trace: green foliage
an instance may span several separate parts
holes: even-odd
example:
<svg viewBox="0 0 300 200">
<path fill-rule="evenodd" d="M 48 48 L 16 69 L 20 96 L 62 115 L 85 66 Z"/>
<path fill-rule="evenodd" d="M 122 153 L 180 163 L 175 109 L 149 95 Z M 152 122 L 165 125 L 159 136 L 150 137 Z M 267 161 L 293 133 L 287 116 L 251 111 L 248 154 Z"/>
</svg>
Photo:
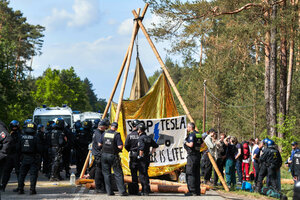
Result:
<svg viewBox="0 0 300 200">
<path fill-rule="evenodd" d="M 298 141 L 300 137 L 295 134 L 296 128 L 296 117 L 294 116 L 287 116 L 283 124 L 277 124 L 278 131 L 282 133 L 283 133 L 284 137 L 282 138 L 277 137 L 275 136 L 271 138 L 280 146 L 282 151 L 281 153 L 283 160 L 287 160 L 291 153 L 292 149 L 291 143 L 294 141 Z"/>
</svg>

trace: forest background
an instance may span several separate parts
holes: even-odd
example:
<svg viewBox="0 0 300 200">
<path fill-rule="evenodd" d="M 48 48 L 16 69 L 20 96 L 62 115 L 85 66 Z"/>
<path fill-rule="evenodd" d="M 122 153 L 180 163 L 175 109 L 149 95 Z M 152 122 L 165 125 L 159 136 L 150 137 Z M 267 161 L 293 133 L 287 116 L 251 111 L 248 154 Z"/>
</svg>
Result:
<svg viewBox="0 0 300 200">
<path fill-rule="evenodd" d="M 299 33 L 300 15 L 298 0 L 256 0 L 252 1 L 240 0 L 194 1 L 149 0 L 151 11 L 161 18 L 160 23 L 156 24 L 149 31 L 156 41 L 169 40 L 172 45 L 168 50 L 169 55 L 165 63 L 176 85 L 192 115 L 200 131 L 202 126 L 203 104 L 203 83 L 206 79 L 207 92 L 207 128 L 214 128 L 220 132 L 237 136 L 241 140 L 258 137 L 271 137 L 276 140 L 285 152 L 289 152 L 291 147 L 289 142 L 297 140 L 300 135 L 299 105 L 300 93 L 300 66 Z M 0 0 L 0 105 L 1 109 L 0 118 L 7 123 L 14 119 L 21 121 L 32 116 L 34 108 L 43 104 L 50 106 L 59 106 L 67 103 L 73 110 L 88 111 L 103 111 L 107 101 L 97 97 L 94 92 L 92 83 L 86 78 L 82 81 L 72 67 L 64 70 L 48 69 L 39 77 L 31 77 L 31 62 L 33 57 L 42 53 L 44 27 L 27 23 L 26 19 L 21 12 L 10 9 L 8 0 Z M 155 81 L 161 71 L 158 71 L 148 78 L 151 84 Z M 172 61 L 172 54 L 178 55 L 182 58 L 183 62 Z M 183 110 L 175 97 L 180 113 L 184 114 Z"/>
</svg>

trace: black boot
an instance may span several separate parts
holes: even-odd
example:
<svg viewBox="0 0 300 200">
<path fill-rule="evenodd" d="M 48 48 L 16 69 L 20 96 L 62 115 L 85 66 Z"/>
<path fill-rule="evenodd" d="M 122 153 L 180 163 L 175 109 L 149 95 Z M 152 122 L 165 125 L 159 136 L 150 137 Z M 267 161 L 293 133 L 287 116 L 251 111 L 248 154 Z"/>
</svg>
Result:
<svg viewBox="0 0 300 200">
<path fill-rule="evenodd" d="M 5 192 L 5 186 L 1 184 L 0 187 L 0 192 Z"/>
<path fill-rule="evenodd" d="M 30 189 L 30 195 L 34 195 L 37 194 L 36 190 L 34 189 Z"/>
</svg>

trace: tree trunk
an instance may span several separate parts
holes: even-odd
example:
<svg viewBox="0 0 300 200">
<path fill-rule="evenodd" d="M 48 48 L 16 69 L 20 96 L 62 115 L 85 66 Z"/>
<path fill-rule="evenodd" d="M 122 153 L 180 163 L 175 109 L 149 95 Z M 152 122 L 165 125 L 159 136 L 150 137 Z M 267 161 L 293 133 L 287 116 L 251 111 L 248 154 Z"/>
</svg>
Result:
<svg viewBox="0 0 300 200">
<path fill-rule="evenodd" d="M 284 122 L 286 114 L 286 109 L 287 89 L 287 44 L 286 35 L 287 35 L 286 31 L 286 27 L 284 27 L 284 23 L 282 20 L 282 25 L 280 29 L 281 33 L 280 46 L 280 84 L 279 91 L 280 89 L 279 106 L 279 124 L 283 126 Z M 286 8 L 286 3 L 284 0 L 282 7 L 281 6 L 281 11 L 284 12 Z M 279 132 L 278 135 L 280 138 L 284 138 L 284 133 Z M 284 16 L 281 16 L 282 19 L 284 19 Z"/>
<path fill-rule="evenodd" d="M 270 132 L 270 31 L 268 30 L 265 35 L 265 44 L 264 48 L 265 54 L 265 75 L 264 94 L 265 102 L 266 116 L 266 123 L 267 133 L 269 136 Z M 266 23 L 265 24 L 267 27 L 268 25 L 269 17 L 269 13 L 267 10 L 264 15 Z"/>
<path fill-rule="evenodd" d="M 287 88 L 286 105 L 286 112 L 288 115 L 289 107 L 289 102 L 291 94 L 292 80 L 293 73 L 294 57 L 295 39 L 295 37 L 297 34 L 294 27 L 294 23 L 298 23 L 296 21 L 297 18 L 296 15 L 293 21 L 291 29 L 291 32 L 289 52 L 289 64 L 288 71 L 287 84 Z M 294 6 L 294 9 L 296 13 L 297 11 L 298 0 L 291 0 L 291 5 Z M 299 16 L 299 20 L 300 20 L 300 16 Z M 300 15 L 300 11 L 299 14 Z M 299 22 L 300 25 L 300 21 Z"/>
<path fill-rule="evenodd" d="M 277 90 L 276 86 L 277 68 L 277 40 L 276 38 L 277 34 L 277 30 L 275 25 L 274 24 L 276 20 L 277 14 L 277 6 L 273 0 L 273 2 L 271 15 L 271 19 L 272 25 L 271 23 L 270 40 L 271 45 L 270 52 L 270 136 L 277 136 L 277 131 L 276 127 L 277 121 L 277 107 L 276 102 L 277 104 L 276 98 Z"/>
</svg>

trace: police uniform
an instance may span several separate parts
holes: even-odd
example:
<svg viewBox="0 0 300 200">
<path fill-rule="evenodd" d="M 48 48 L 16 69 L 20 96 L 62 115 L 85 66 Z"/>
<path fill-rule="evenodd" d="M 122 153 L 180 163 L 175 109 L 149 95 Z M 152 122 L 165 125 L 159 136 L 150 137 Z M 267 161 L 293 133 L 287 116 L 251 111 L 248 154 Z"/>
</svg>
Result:
<svg viewBox="0 0 300 200">
<path fill-rule="evenodd" d="M 260 166 L 259 175 L 257 181 L 257 186 L 258 192 L 261 192 L 261 189 L 263 184 L 263 180 L 267 175 L 267 178 L 269 181 L 270 186 L 277 190 L 279 189 L 276 184 L 277 180 L 276 174 L 278 169 L 281 167 L 282 163 L 282 159 L 279 151 L 273 147 L 269 147 L 265 149 L 262 155 L 259 160 L 260 162 Z"/>
<path fill-rule="evenodd" d="M 200 184 L 200 160 L 201 156 L 200 149 L 203 142 L 201 134 L 194 130 L 193 132 L 190 132 L 186 139 L 186 143 L 187 141 L 188 143 L 193 142 L 193 147 L 191 148 L 186 145 L 184 145 L 187 151 L 188 156 L 187 157 L 186 173 L 186 177 L 189 193 L 191 193 L 194 195 L 201 195 Z"/>
<path fill-rule="evenodd" d="M 55 126 L 54 125 L 54 130 L 51 131 L 51 157 L 52 165 L 51 172 L 51 176 L 50 180 L 53 181 L 62 180 L 61 176 L 60 175 L 60 167 L 61 167 L 63 163 L 62 156 L 63 150 L 66 145 L 65 135 L 64 130 L 64 120 L 62 119 L 58 119 Z"/>
<path fill-rule="evenodd" d="M 139 135 L 136 129 L 128 135 L 125 141 L 125 148 L 129 153 L 129 167 L 131 172 L 132 180 L 132 184 L 131 182 L 128 186 L 128 190 L 129 194 L 138 194 L 139 191 L 138 180 L 137 172 L 139 168 L 139 163 L 137 159 L 138 155 L 138 141 Z"/>
<path fill-rule="evenodd" d="M 70 163 L 71 151 L 72 141 L 71 143 L 72 139 L 72 132 L 69 126 L 67 126 L 66 128 L 65 126 L 64 132 L 67 139 L 66 144 L 63 150 L 63 158 L 62 156 L 63 162 L 63 166 L 65 170 L 67 180 L 69 177 L 70 179 Z"/>
<path fill-rule="evenodd" d="M 104 133 L 100 139 L 100 144 L 102 144 L 102 157 L 101 155 L 102 170 L 104 177 L 106 189 L 108 195 L 112 195 L 114 194 L 112 189 L 111 182 L 111 168 L 113 168 L 114 174 L 115 179 L 118 190 L 121 195 L 125 195 L 126 193 L 124 185 L 124 180 L 123 173 L 121 165 L 121 161 L 119 155 L 118 155 L 121 150 L 117 147 L 123 145 L 123 143 L 121 139 L 120 133 L 113 130 L 109 130 Z"/>
<path fill-rule="evenodd" d="M 104 133 L 106 131 L 104 131 L 97 129 L 94 131 L 92 147 L 92 155 L 94 156 L 95 160 L 94 159 L 96 169 L 95 170 L 95 178 L 96 192 L 105 193 L 105 188 L 104 177 L 102 172 L 101 157 L 102 151 L 102 147 L 98 145 L 99 142 L 101 137 Z M 105 123 L 104 122 L 100 122 L 100 126 L 105 125 Z"/>
<path fill-rule="evenodd" d="M 139 163 L 139 175 L 140 181 L 142 185 L 142 192 L 144 195 L 148 195 L 150 192 L 149 178 L 148 173 L 148 169 L 150 162 L 150 147 L 154 148 L 158 148 L 158 144 L 149 136 L 147 136 L 145 132 L 142 132 L 139 137 L 138 140 L 138 151 L 143 151 L 143 155 L 141 158 L 140 156 L 138 157 Z"/>
<path fill-rule="evenodd" d="M 51 142 L 52 124 L 55 122 L 53 121 L 48 121 L 47 124 L 46 129 L 44 133 L 43 138 L 45 141 L 44 145 L 43 146 L 43 151 L 42 155 L 43 163 L 43 171 L 42 171 L 45 175 L 46 177 L 50 178 L 51 166 L 51 151 L 50 146 Z"/>
<path fill-rule="evenodd" d="M 9 134 L 6 127 L 4 123 L 0 120 L 0 181 L 2 176 L 6 158 L 7 157 L 10 145 L 11 145 L 12 139 L 11 135 Z M 3 189 L 1 185 L 0 191 L 0 193 L 2 189 Z"/>
<path fill-rule="evenodd" d="M 38 142 L 36 135 L 37 128 L 35 123 L 31 122 L 29 122 L 26 127 L 20 141 L 21 161 L 20 173 L 18 181 L 18 188 L 19 194 L 24 194 L 24 184 L 25 178 L 29 170 L 30 176 L 30 194 L 36 194 L 36 185 L 38 174 L 39 158 L 40 160 L 39 154 L 41 146 Z"/>
<path fill-rule="evenodd" d="M 297 178 L 297 181 L 300 181 L 300 151 L 298 151 L 294 154 L 291 166 L 291 172 L 292 176 Z"/>
<path fill-rule="evenodd" d="M 10 124 L 11 131 L 10 133 L 12 140 L 5 163 L 4 170 L 3 168 L 2 187 L 3 191 L 4 191 L 8 182 L 9 181 L 12 170 L 15 169 L 15 172 L 18 178 L 19 175 L 20 161 L 20 153 L 19 148 L 17 148 L 18 143 L 20 142 L 21 132 L 18 127 L 16 130 L 13 130 L 13 128 Z"/>
<path fill-rule="evenodd" d="M 84 128 L 80 128 L 76 133 L 76 162 L 77 176 L 79 176 L 83 167 L 85 161 L 89 150 L 88 151 L 88 146 L 92 139 L 91 130 L 92 129 Z"/>
</svg>

